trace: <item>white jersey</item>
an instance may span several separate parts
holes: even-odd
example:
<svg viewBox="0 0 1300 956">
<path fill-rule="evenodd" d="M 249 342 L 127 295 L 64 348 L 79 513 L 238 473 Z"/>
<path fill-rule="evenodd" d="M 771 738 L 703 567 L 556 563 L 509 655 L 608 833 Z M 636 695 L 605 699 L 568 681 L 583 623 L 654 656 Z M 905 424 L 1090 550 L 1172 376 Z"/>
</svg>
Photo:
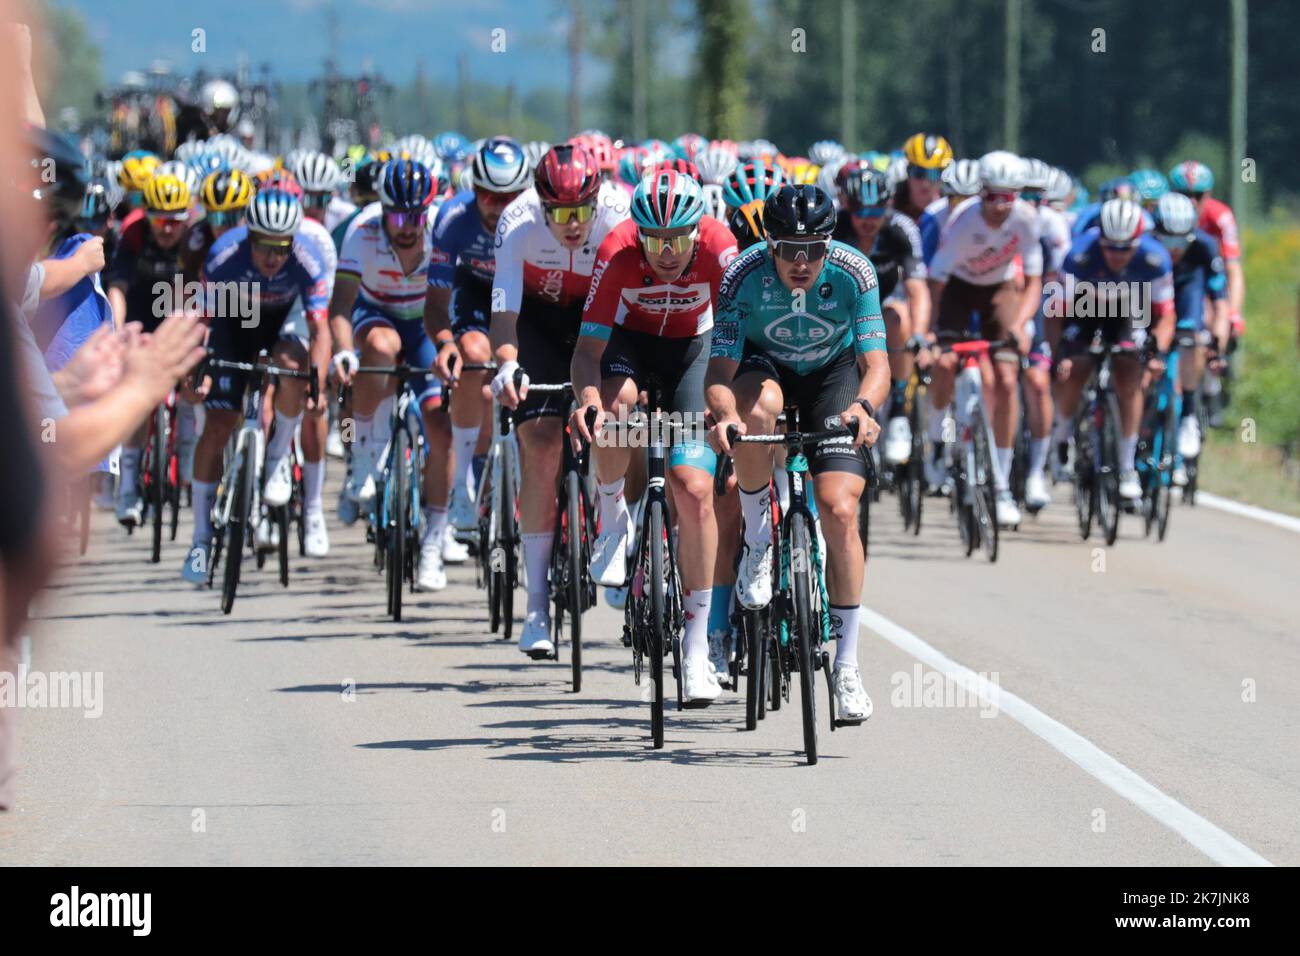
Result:
<svg viewBox="0 0 1300 956">
<path fill-rule="evenodd" d="M 328 288 L 325 295 L 328 300 L 332 295 L 338 261 L 333 242 L 329 233 L 322 224 L 310 219 L 304 218 L 300 227 L 300 232 L 308 234 L 314 241 L 324 262 Z M 281 338 L 297 338 L 306 343 L 309 339 L 308 326 L 301 296 L 297 296 L 294 301 L 289 313 L 282 324 L 280 334 Z"/>
<path fill-rule="evenodd" d="M 1043 267 L 1044 274 L 1059 273 L 1062 264 L 1071 247 L 1072 240 L 1070 227 L 1063 214 L 1045 204 L 1037 206 L 1039 229 L 1039 236 L 1044 258 Z"/>
<path fill-rule="evenodd" d="M 1017 199 L 1008 217 L 1000 227 L 994 228 L 987 223 L 982 214 L 980 200 L 973 198 L 964 202 L 952 213 L 940 239 L 939 247 L 930 264 L 931 278 L 946 282 L 951 275 L 973 285 L 988 286 L 1010 281 L 1016 277 L 1016 256 L 1022 259 L 1024 276 L 1041 276 L 1043 269 L 1042 249 L 1038 237 L 1038 220 L 1035 208 L 1027 202 Z"/>
<path fill-rule="evenodd" d="M 422 320 L 434 225 L 432 217 L 427 217 L 423 240 L 423 252 L 420 260 L 411 272 L 405 272 L 397 252 L 391 245 L 383 228 L 383 211 L 380 203 L 373 203 L 359 213 L 346 230 L 339 257 L 338 272 L 359 280 L 358 306 L 368 308 L 397 320 Z"/>
<path fill-rule="evenodd" d="M 565 247 L 552 234 L 535 187 L 527 189 L 502 212 L 497 229 L 495 243 L 495 269 L 492 312 L 519 312 L 524 294 L 550 304 L 580 308 L 586 299 L 599 246 L 608 232 L 629 216 L 630 203 L 627 196 L 614 184 L 606 183 L 600 187 L 591 229 L 584 245 L 574 251 Z"/>
<path fill-rule="evenodd" d="M 330 199 L 324 215 L 323 224 L 327 232 L 331 233 L 358 208 L 355 204 L 339 196 L 335 196 Z"/>
</svg>

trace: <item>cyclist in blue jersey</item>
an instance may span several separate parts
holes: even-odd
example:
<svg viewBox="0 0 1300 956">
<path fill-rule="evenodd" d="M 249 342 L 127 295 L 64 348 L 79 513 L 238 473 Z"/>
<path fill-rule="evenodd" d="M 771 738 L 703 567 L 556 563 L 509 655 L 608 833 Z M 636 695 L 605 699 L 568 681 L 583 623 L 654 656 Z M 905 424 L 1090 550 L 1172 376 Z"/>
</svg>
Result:
<svg viewBox="0 0 1300 956">
<path fill-rule="evenodd" d="M 270 350 L 272 363 L 285 368 L 306 369 L 309 359 L 321 377 L 330 365 L 330 340 L 326 311 L 332 290 L 333 250 L 325 248 L 318 232 L 304 231 L 301 203 L 290 193 L 272 189 L 259 193 L 248 207 L 246 223 L 227 232 L 212 247 L 202 273 L 206 297 L 204 310 L 211 327 L 208 345 L 216 358 L 239 362 L 254 362 L 262 349 Z M 240 421 L 246 374 L 224 369 L 205 376 L 197 391 L 206 399 L 207 414 L 194 457 L 192 492 L 195 524 L 192 545 L 181 575 L 190 583 L 205 584 L 212 537 L 211 511 L 226 443 Z M 274 397 L 275 426 L 266 449 L 264 503 L 275 507 L 287 504 L 292 492 L 290 452 L 294 432 L 311 403 L 305 396 L 306 384 L 300 379 L 282 379 Z M 320 540 L 328 551 L 320 493 L 323 484 L 324 458 L 304 463 L 306 536 Z M 307 320 L 309 344 L 306 349 L 298 338 L 281 338 L 281 329 L 299 297 Z"/>
<path fill-rule="evenodd" d="M 784 406 L 798 406 L 803 429 L 818 430 L 858 420 L 858 436 L 820 442 L 809 455 L 816 501 L 827 546 L 827 578 L 832 626 L 837 643 L 834 684 L 839 712 L 845 720 L 860 722 L 871 714 L 871 703 L 862 685 L 857 659 L 858 611 L 864 572 L 864 556 L 856 518 L 866 476 L 865 448 L 881 434 L 873 409 L 885 400 L 890 388 L 890 370 L 875 271 L 868 258 L 849 246 L 831 240 L 836 218 L 833 200 L 816 185 L 785 185 L 765 202 L 763 219 L 767 243 L 753 246 L 730 264 L 722 280 L 705 389 L 706 401 L 716 423 L 709 439 L 716 448 L 733 453 L 743 515 L 744 539 L 736 589 L 737 601 L 748 609 L 765 607 L 772 598 L 772 550 L 769 481 L 774 463 L 770 447 L 756 445 L 729 446 L 726 428 L 735 424 L 741 432 L 772 433 Z"/>
<path fill-rule="evenodd" d="M 1128 199 L 1140 204 L 1143 196 L 1130 177 L 1118 177 L 1100 184 L 1097 201 L 1082 208 L 1072 224 L 1072 234 L 1076 239 L 1088 230 L 1099 227 L 1100 209 L 1104 203 L 1112 199 Z M 1154 218 L 1144 206 L 1142 210 L 1143 229 L 1149 233 L 1154 227 Z M 1146 190 L 1149 194 L 1152 187 L 1143 180 Z"/>
<path fill-rule="evenodd" d="M 487 140 L 472 158 L 473 189 L 462 191 L 443 205 L 435 222 L 424 311 L 425 328 L 438 347 L 438 367 L 445 380 L 452 379 L 452 357 L 469 364 L 490 363 L 493 354 L 488 336 L 495 262 L 495 232 L 502 212 L 530 183 L 530 168 L 523 148 L 507 136 Z M 488 404 L 481 396 L 484 372 L 462 373 L 450 405 L 453 464 L 450 523 L 459 530 L 470 530 L 478 524 L 473 502 L 472 459 L 477 449 Z"/>
<path fill-rule="evenodd" d="M 1198 212 L 1194 202 L 1182 193 L 1167 193 L 1159 201 L 1156 211 L 1156 237 L 1168 252 L 1173 264 L 1174 300 L 1177 330 L 1194 333 L 1196 345 L 1180 354 L 1179 375 L 1182 398 L 1177 450 L 1178 457 L 1173 478 L 1176 485 L 1185 486 L 1188 481 L 1184 459 L 1196 459 L 1201 449 L 1199 418 L 1200 387 L 1207 365 L 1217 369 L 1223 365 L 1220 355 L 1226 354 L 1231 328 L 1225 263 L 1216 240 L 1197 226 Z M 1208 296 L 1213 308 L 1212 320 L 1207 323 L 1204 306 Z"/>
</svg>

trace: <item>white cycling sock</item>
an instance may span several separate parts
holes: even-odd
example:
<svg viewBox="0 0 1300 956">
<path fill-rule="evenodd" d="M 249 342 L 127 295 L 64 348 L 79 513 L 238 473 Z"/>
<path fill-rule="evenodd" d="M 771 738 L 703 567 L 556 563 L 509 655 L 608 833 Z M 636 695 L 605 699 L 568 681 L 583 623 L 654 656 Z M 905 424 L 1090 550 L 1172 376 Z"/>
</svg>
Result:
<svg viewBox="0 0 1300 956">
<path fill-rule="evenodd" d="M 192 509 L 194 517 L 194 528 L 192 540 L 192 545 L 208 544 L 211 540 L 213 531 L 212 526 L 211 513 L 217 482 L 211 482 L 201 481 L 196 478 L 191 482 L 192 496 Z"/>
<path fill-rule="evenodd" d="M 1121 441 L 1121 455 L 1120 468 L 1121 472 L 1135 471 L 1135 456 L 1138 440 L 1138 436 L 1136 435 L 1124 437 Z"/>
<path fill-rule="evenodd" d="M 943 439 L 943 424 L 948 412 L 949 405 L 941 409 L 931 408 L 928 431 L 930 440 L 933 444 L 938 445 Z"/>
<path fill-rule="evenodd" d="M 1058 444 L 1068 442 L 1073 429 L 1073 422 L 1071 417 L 1062 416 L 1055 419 L 1052 438 L 1054 442 Z"/>
<path fill-rule="evenodd" d="M 304 513 L 308 515 L 323 512 L 322 493 L 325 476 L 325 462 L 323 458 L 320 462 L 304 462 L 303 468 L 304 506 Z"/>
<path fill-rule="evenodd" d="M 425 525 L 421 546 L 428 545 L 432 542 L 438 542 L 439 549 L 444 538 L 448 521 L 448 508 L 444 506 L 436 506 L 426 505 L 423 509 L 423 514 Z"/>
<path fill-rule="evenodd" d="M 383 441 L 387 440 L 388 431 L 387 426 L 393 412 L 393 406 L 395 402 L 395 396 L 389 395 L 380 401 L 373 415 L 373 419 L 375 423 L 373 434 L 378 435 L 383 434 Z"/>
<path fill-rule="evenodd" d="M 750 547 L 760 547 L 771 542 L 771 508 L 770 485 L 765 485 L 760 489 L 752 492 L 739 488 L 745 541 Z"/>
<path fill-rule="evenodd" d="M 833 637 L 836 642 L 835 666 L 845 665 L 858 666 L 858 630 L 859 606 L 843 607 L 831 604 L 830 615 Z"/>
<path fill-rule="evenodd" d="M 626 528 L 629 516 L 624 490 L 624 478 L 621 477 L 607 484 L 598 482 L 599 500 L 599 514 L 602 531 L 616 529 L 621 525 Z"/>
<path fill-rule="evenodd" d="M 284 457 L 288 452 L 297 426 L 303 417 L 301 413 L 295 416 L 286 416 L 277 409 L 275 413 L 275 423 L 271 437 L 267 444 L 266 456 L 268 462 L 274 462 Z"/>
<path fill-rule="evenodd" d="M 463 491 L 469 488 L 474 452 L 480 433 L 480 426 L 462 427 L 453 425 L 452 430 L 454 457 L 453 476 L 453 487 Z"/>
<path fill-rule="evenodd" d="M 687 659 L 708 659 L 708 627 L 712 594 L 712 589 L 707 587 L 695 590 L 683 589 L 683 608 L 685 623 L 683 642 L 683 653 Z"/>
<path fill-rule="evenodd" d="M 1029 450 L 1028 473 L 1033 474 L 1041 473 L 1045 466 L 1052 442 L 1051 437 L 1041 438 L 1030 438 Z"/>
<path fill-rule="evenodd" d="M 528 594 L 526 614 L 538 612 L 549 616 L 548 569 L 551 559 L 553 532 L 541 532 L 539 533 L 525 533 L 521 535 L 526 569 Z"/>
<path fill-rule="evenodd" d="M 995 448 L 995 484 L 998 491 L 1006 490 L 1009 486 L 1009 477 L 1014 448 Z"/>
</svg>

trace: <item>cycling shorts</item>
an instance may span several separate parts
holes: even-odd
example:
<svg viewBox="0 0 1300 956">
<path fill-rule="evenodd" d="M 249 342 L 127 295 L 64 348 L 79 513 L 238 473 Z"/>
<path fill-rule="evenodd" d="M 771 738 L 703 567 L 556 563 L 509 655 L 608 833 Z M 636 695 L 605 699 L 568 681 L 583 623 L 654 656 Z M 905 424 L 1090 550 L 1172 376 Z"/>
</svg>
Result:
<svg viewBox="0 0 1300 956">
<path fill-rule="evenodd" d="M 561 384 L 569 381 L 572 359 L 578 336 L 582 313 L 582 303 L 560 306 L 524 295 L 516 328 L 518 347 L 517 360 L 532 382 L 543 384 Z M 525 422 L 544 417 L 567 418 L 569 399 L 564 393 L 552 392 L 526 396 L 514 411 L 513 418 L 516 427 Z"/>
<path fill-rule="evenodd" d="M 437 349 L 427 335 L 423 322 L 419 319 L 397 320 L 380 311 L 359 304 L 353 309 L 352 318 L 354 337 L 359 340 L 365 330 L 378 326 L 393 328 L 398 333 L 401 343 L 400 359 L 412 366 L 430 368 L 434 366 L 437 356 Z M 441 381 L 431 373 L 412 379 L 412 386 L 421 405 L 441 397 Z"/>
<path fill-rule="evenodd" d="M 464 275 L 458 271 L 455 277 L 450 300 L 450 311 L 451 330 L 457 339 L 467 332 L 476 331 L 488 335 L 490 326 L 492 287 L 492 283 Z"/>
</svg>

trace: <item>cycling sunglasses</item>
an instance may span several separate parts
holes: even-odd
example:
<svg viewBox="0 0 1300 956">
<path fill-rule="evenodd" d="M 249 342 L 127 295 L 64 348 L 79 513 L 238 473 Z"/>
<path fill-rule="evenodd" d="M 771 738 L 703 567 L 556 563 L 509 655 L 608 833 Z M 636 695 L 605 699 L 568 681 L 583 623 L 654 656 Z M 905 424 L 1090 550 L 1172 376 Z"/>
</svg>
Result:
<svg viewBox="0 0 1300 956">
<path fill-rule="evenodd" d="M 178 226 L 184 224 L 188 217 L 188 212 L 167 213 L 163 212 L 149 212 L 146 216 L 152 225 L 162 228 L 172 225 Z"/>
<path fill-rule="evenodd" d="M 818 261 L 824 258 L 827 253 L 830 239 L 797 240 L 769 240 L 769 247 L 777 258 L 787 262 L 795 262 L 802 258 L 809 261 Z"/>
<path fill-rule="evenodd" d="M 863 206 L 853 210 L 852 215 L 855 218 L 876 218 L 884 216 L 889 209 L 885 206 Z"/>
<path fill-rule="evenodd" d="M 666 250 L 678 255 L 684 254 L 690 250 L 699 233 L 698 227 L 687 234 L 668 238 L 650 235 L 639 232 L 638 236 L 646 252 L 653 255 L 661 254 Z"/>
<path fill-rule="evenodd" d="M 1158 232 L 1156 234 L 1157 238 L 1166 249 L 1172 252 L 1185 249 L 1191 244 L 1192 236 L 1188 235 L 1175 235 Z"/>
<path fill-rule="evenodd" d="M 322 209 L 327 208 L 332 198 L 332 194 L 328 193 L 305 193 L 302 199 L 303 207 L 309 209 Z"/>
<path fill-rule="evenodd" d="M 1018 195 L 1013 191 L 989 190 L 983 190 L 981 194 L 982 199 L 989 202 L 997 204 L 1009 204 L 1014 202 Z"/>
<path fill-rule="evenodd" d="M 573 220 L 580 224 L 588 222 L 594 214 L 594 204 L 585 204 L 578 206 L 546 206 L 546 212 L 550 219 L 558 225 L 566 225 Z"/>
<path fill-rule="evenodd" d="M 503 193 L 495 192 L 477 187 L 475 187 L 474 192 L 477 199 L 486 206 L 503 208 L 513 201 L 521 192 Z"/>
<path fill-rule="evenodd" d="M 232 210 L 228 211 L 214 211 L 206 213 L 206 218 L 210 225 L 217 228 L 237 226 L 243 222 L 245 215 L 244 210 Z"/>
<path fill-rule="evenodd" d="M 384 222 L 390 229 L 397 230 L 412 228 L 423 228 L 427 220 L 427 210 L 423 209 L 416 211 L 384 211 Z"/>
<path fill-rule="evenodd" d="M 1100 238 L 1099 243 L 1104 250 L 1115 252 L 1129 252 L 1134 250 L 1139 243 L 1136 239 L 1123 242 L 1118 242 Z"/>
<path fill-rule="evenodd" d="M 1039 190 L 1024 189 L 1020 194 L 1020 198 L 1032 204 L 1038 204 L 1042 202 L 1043 198 L 1043 192 Z"/>
<path fill-rule="evenodd" d="M 292 238 L 278 239 L 257 237 L 252 239 L 253 248 L 266 255 L 289 255 L 292 247 Z"/>
<path fill-rule="evenodd" d="M 942 169 L 930 169 L 914 164 L 909 164 L 908 169 L 908 177 L 914 179 L 927 180 L 931 182 L 940 182 L 942 177 Z"/>
</svg>

